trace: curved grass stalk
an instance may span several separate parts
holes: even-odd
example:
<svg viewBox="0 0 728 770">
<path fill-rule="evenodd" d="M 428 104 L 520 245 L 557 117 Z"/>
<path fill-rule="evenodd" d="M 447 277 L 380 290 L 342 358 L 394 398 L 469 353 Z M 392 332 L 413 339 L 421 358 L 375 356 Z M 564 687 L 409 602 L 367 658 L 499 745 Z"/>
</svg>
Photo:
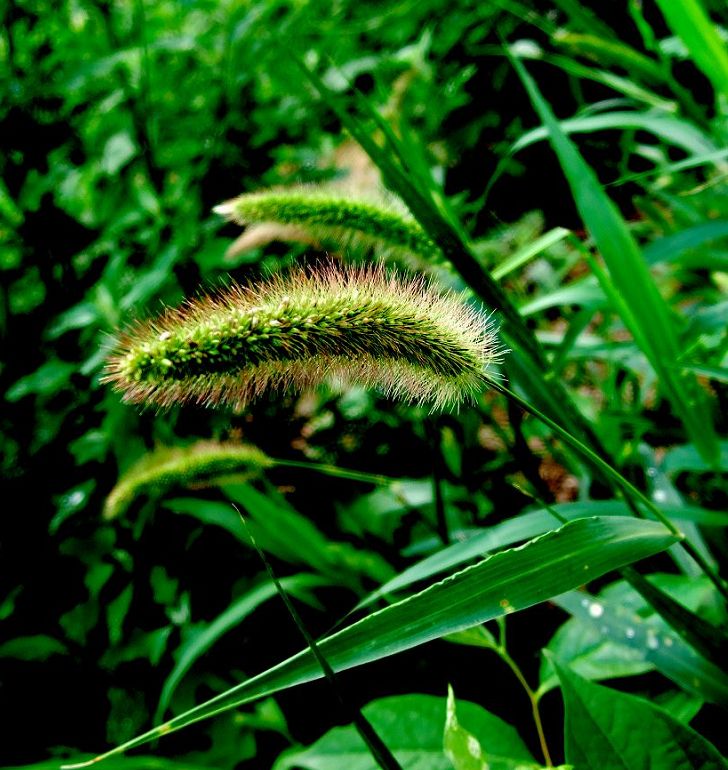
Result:
<svg viewBox="0 0 728 770">
<path fill-rule="evenodd" d="M 121 337 L 107 364 L 105 380 L 123 393 L 126 401 L 168 406 L 186 401 L 209 405 L 228 403 L 240 409 L 267 390 L 301 389 L 331 380 L 378 388 L 390 397 L 431 405 L 434 409 L 461 403 L 475 396 L 487 382 L 487 368 L 502 356 L 492 324 L 455 294 L 439 294 L 422 279 L 405 278 L 377 267 L 338 267 L 331 265 L 310 274 L 298 269 L 285 278 L 276 277 L 251 288 L 233 286 L 220 295 L 193 301 L 154 320 L 137 324 Z"/>
<path fill-rule="evenodd" d="M 254 476 L 269 468 L 280 467 L 314 471 L 323 475 L 383 486 L 397 484 L 398 479 L 330 465 L 302 461 L 271 458 L 255 446 L 231 442 L 219 442 L 202 440 L 185 447 L 160 447 L 145 455 L 122 475 L 106 499 L 103 509 L 103 517 L 109 521 L 122 516 L 137 498 L 144 495 L 160 497 L 173 488 L 187 485 L 202 484 L 243 472 Z"/>
<path fill-rule="evenodd" d="M 288 190 L 272 190 L 243 194 L 214 208 L 215 212 L 241 225 L 277 224 L 307 233 L 316 242 L 334 241 L 342 247 L 361 246 L 377 249 L 379 253 L 394 250 L 418 255 L 426 260 L 441 257 L 440 250 L 400 202 L 392 197 L 378 199 L 372 196 L 345 194 L 338 190 L 313 187 L 301 187 Z"/>
<path fill-rule="evenodd" d="M 216 477 L 245 470 L 254 474 L 274 464 L 270 458 L 254 446 L 229 442 L 200 441 L 186 447 L 160 447 L 144 456 L 122 475 L 106 499 L 103 510 L 103 518 L 110 520 L 119 517 L 127 511 L 135 499 L 143 495 L 160 496 L 173 487 L 205 482 Z"/>
</svg>

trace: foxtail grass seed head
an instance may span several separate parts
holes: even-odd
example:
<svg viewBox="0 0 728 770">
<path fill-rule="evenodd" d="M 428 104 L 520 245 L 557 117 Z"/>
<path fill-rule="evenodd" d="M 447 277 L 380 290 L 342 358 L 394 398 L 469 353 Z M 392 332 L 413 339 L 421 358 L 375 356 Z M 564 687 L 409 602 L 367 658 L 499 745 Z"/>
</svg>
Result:
<svg viewBox="0 0 728 770">
<path fill-rule="evenodd" d="M 440 257 L 440 250 L 401 203 L 392 197 L 388 198 L 347 194 L 339 190 L 313 187 L 302 187 L 295 189 L 261 191 L 241 195 L 214 208 L 215 212 L 241 225 L 275 224 L 307 230 L 314 241 L 322 242 L 333 241 L 346 248 L 361 246 L 376 248 L 379 253 L 391 251 L 408 253 L 432 260 Z"/>
<path fill-rule="evenodd" d="M 123 393 L 126 401 L 167 406 L 188 401 L 210 406 L 225 403 L 241 408 L 267 390 L 301 389 L 330 381 L 378 388 L 392 398 L 429 404 L 436 409 L 472 398 L 485 384 L 488 366 L 501 358 L 494 328 L 485 316 L 468 306 L 459 295 L 438 293 L 421 278 L 405 278 L 377 267 L 339 267 L 330 265 L 310 273 L 298 269 L 286 277 L 274 277 L 248 289 L 235 285 L 217 296 L 193 301 L 156 319 L 137 324 L 121 337 L 107 364 L 105 380 Z"/>
<path fill-rule="evenodd" d="M 123 515 L 137 498 L 143 495 L 160 496 L 175 487 L 207 482 L 213 479 L 239 473 L 256 474 L 275 463 L 255 446 L 228 442 L 200 441 L 186 447 L 160 447 L 145 455 L 122 475 L 106 499 L 103 510 L 103 517 L 110 520 Z"/>
</svg>

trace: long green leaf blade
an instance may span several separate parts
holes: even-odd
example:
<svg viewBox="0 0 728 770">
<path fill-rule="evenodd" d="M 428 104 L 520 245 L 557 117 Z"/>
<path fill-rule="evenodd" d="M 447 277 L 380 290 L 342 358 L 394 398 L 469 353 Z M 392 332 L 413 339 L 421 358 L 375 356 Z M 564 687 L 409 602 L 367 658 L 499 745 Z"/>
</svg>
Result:
<svg viewBox="0 0 728 770">
<path fill-rule="evenodd" d="M 706 459 L 714 461 L 718 454 L 718 444 L 705 394 L 691 374 L 674 370 L 674 362 L 680 358 L 681 349 L 674 322 L 666 303 L 660 294 L 637 244 L 614 204 L 603 190 L 594 172 L 586 163 L 571 140 L 566 136 L 554 114 L 523 65 L 517 58 L 510 58 L 527 90 L 533 104 L 550 136 L 550 140 L 571 188 L 580 215 L 590 232 L 609 270 L 609 283 L 605 285 L 603 276 L 599 276 L 606 294 L 620 299 L 615 308 L 652 365 L 668 398 L 683 422 L 692 440 Z"/>
<path fill-rule="evenodd" d="M 609 130 L 643 130 L 652 133 L 663 141 L 696 156 L 716 152 L 718 148 L 710 137 L 686 120 L 658 113 L 630 111 L 616 111 L 595 115 L 579 116 L 559 121 L 560 130 L 566 135 L 577 133 L 588 133 Z M 537 142 L 548 138 L 549 132 L 546 126 L 541 126 L 525 132 L 512 146 L 511 152 L 515 153 Z"/>
<path fill-rule="evenodd" d="M 416 583 L 499 549 L 547 532 L 554 524 L 555 519 L 548 509 L 541 508 L 507 519 L 502 522 L 475 532 L 466 539 L 441 549 L 410 566 L 386 582 L 360 602 L 359 607 L 367 606 L 382 597 L 393 594 Z M 552 509 L 565 519 L 570 520 L 592 516 L 628 516 L 631 512 L 630 507 L 622 500 L 595 500 L 553 505 Z M 699 508 L 662 504 L 661 510 L 678 524 L 683 525 L 687 522 L 697 522 L 703 526 L 728 527 L 728 514 Z"/>
<path fill-rule="evenodd" d="M 514 611 L 527 608 L 596 578 L 612 570 L 664 550 L 678 540 L 658 523 L 631 518 L 616 517 L 605 519 L 594 517 L 571 522 L 518 548 L 500 552 L 398 603 L 385 608 L 322 640 L 318 646 L 335 672 L 380 659 Z M 114 755 L 196 722 L 279 690 L 321 678 L 320 666 L 308 649 L 160 726 L 108 752 L 103 757 Z"/>
<path fill-rule="evenodd" d="M 572 232 L 562 227 L 556 227 L 551 230 L 519 250 L 503 262 L 497 265 L 491 272 L 492 277 L 496 280 L 501 280 L 512 272 L 525 264 L 531 259 L 562 240 Z"/>
<path fill-rule="evenodd" d="M 695 63 L 711 81 L 717 92 L 728 96 L 728 50 L 701 4 L 698 0 L 656 0 L 658 5 L 671 29 L 683 40 Z"/>
</svg>

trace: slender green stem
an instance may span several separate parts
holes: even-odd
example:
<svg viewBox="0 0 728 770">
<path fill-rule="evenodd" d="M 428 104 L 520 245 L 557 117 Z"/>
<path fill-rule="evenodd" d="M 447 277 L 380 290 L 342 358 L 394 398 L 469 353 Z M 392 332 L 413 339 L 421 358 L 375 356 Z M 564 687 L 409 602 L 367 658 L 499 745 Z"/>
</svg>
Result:
<svg viewBox="0 0 728 770">
<path fill-rule="evenodd" d="M 499 631 L 499 644 L 501 648 L 505 649 L 507 642 L 507 626 L 505 616 L 501 616 L 496 619 Z"/>
<path fill-rule="evenodd" d="M 294 460 L 272 459 L 272 463 L 271 467 L 278 467 L 302 469 L 316 472 L 328 476 L 381 486 L 391 486 L 398 483 L 399 479 L 382 475 L 338 467 L 333 465 Z"/>
<path fill-rule="evenodd" d="M 498 618 L 499 634 L 499 643 L 491 648 L 511 670 L 526 693 L 530 701 L 533 720 L 535 725 L 541 750 L 547 767 L 553 766 L 540 713 L 538 692 L 532 689 L 520 668 L 507 651 L 506 644 L 506 624 L 504 618 Z"/>
<path fill-rule="evenodd" d="M 360 710 L 353 707 L 344 697 L 333 670 L 314 639 L 308 631 L 295 606 L 280 582 L 263 550 L 257 543 L 244 518 L 240 513 L 241 521 L 253 546 L 264 565 L 267 572 L 286 608 L 302 635 L 333 691 L 339 705 L 352 721 L 376 762 L 384 770 L 402 770 L 401 765 L 373 727 Z"/>
</svg>

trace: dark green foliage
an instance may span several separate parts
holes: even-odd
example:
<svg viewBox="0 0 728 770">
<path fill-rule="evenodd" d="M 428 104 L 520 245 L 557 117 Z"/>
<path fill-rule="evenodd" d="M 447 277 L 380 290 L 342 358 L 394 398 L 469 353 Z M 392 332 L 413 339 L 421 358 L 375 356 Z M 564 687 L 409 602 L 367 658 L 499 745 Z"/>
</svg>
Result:
<svg viewBox="0 0 728 770">
<path fill-rule="evenodd" d="M 290 687 L 295 680 L 320 676 L 255 553 L 252 534 L 333 668 L 348 708 L 360 708 L 401 764 L 424 770 L 536 770 L 547 761 L 606 768 L 603 752 L 622 745 L 633 766 L 657 756 L 710 765 L 725 748 L 726 524 L 728 501 L 726 126 L 726 4 L 711 0 L 583 3 L 572 0 L 353 3 L 291 2 L 16 0 L 3 6 L 0 40 L 0 464 L 3 480 L 0 543 L 0 765 L 54 769 L 124 744 L 166 720 L 189 729 L 155 743 L 142 757 L 116 755 L 98 768 L 371 770 L 376 767 L 323 681 Z M 354 292 L 367 266 L 385 262 L 416 277 L 377 280 Z M 491 313 L 509 355 L 482 376 L 495 351 L 481 321 Z M 567 698 L 567 744 L 555 670 L 541 651 L 554 651 Z M 123 390 L 164 410 L 128 403 L 102 379 L 111 373 Z M 309 277 L 332 262 L 346 289 Z M 604 569 L 652 554 L 621 575 Z M 606 682 L 601 691 L 577 676 Z"/>
</svg>

